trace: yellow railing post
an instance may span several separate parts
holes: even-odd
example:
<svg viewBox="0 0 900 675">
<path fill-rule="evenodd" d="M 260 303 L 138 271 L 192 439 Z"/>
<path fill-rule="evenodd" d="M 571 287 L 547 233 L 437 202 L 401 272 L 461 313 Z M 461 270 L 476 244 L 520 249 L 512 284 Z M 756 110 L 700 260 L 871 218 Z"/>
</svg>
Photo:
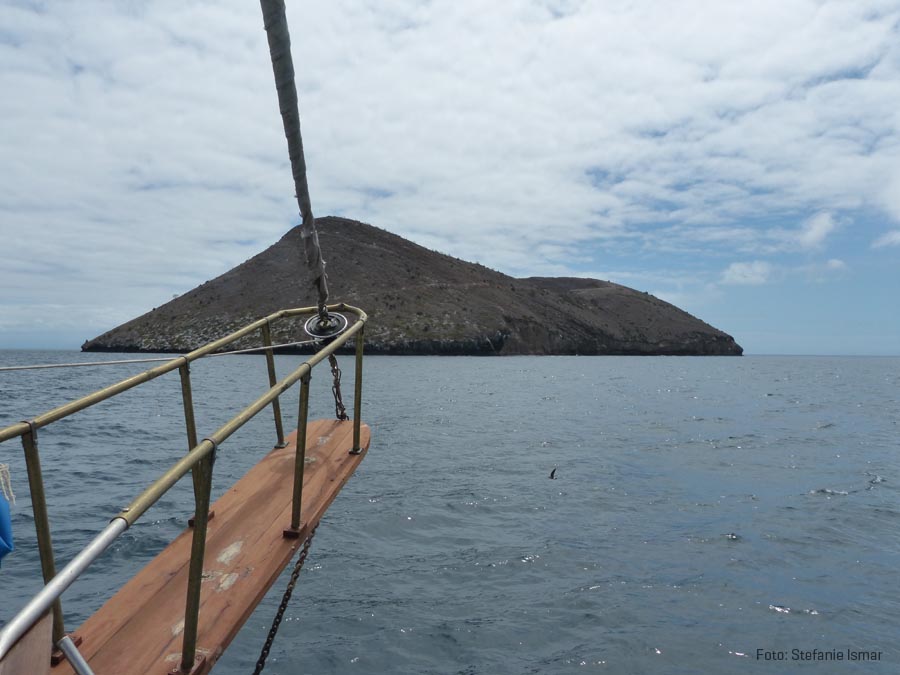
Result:
<svg viewBox="0 0 900 675">
<path fill-rule="evenodd" d="M 274 416 L 277 438 L 276 448 L 282 448 L 286 447 L 284 436 L 279 397 L 272 400 L 272 407 Z M 266 357 L 269 381 L 270 387 L 274 387 L 277 382 L 273 350 L 268 348 L 265 352 Z M 261 332 L 264 345 L 268 347 L 272 346 L 270 323 L 268 320 L 261 327 Z"/>
<path fill-rule="evenodd" d="M 301 384 L 296 445 L 292 509 L 292 513 L 290 525 L 284 532 L 285 536 L 298 538 L 300 530 L 301 506 L 303 481 L 304 475 L 309 393 L 311 375 L 308 371 L 301 378 Z"/>
<path fill-rule="evenodd" d="M 183 403 L 183 407 L 189 451 L 197 445 L 197 437 L 193 403 L 192 398 L 192 390 L 190 376 L 190 368 L 187 362 L 179 368 L 179 373 L 181 381 Z"/>
<path fill-rule="evenodd" d="M 25 457 L 33 510 L 43 578 L 45 584 L 49 583 L 56 575 L 55 563 L 40 460 L 37 439 L 37 429 L 32 423 L 28 422 L 30 429 L 21 436 Z M 61 602 L 58 597 L 53 604 L 53 645 L 64 637 L 65 633 Z"/>
<path fill-rule="evenodd" d="M 185 611 L 182 656 L 180 671 L 188 674 L 194 669 L 199 618 L 200 596 L 209 510 L 215 448 L 191 469 L 195 501 L 191 555 L 189 566 Z M 178 369 L 181 379 L 184 413 L 189 447 L 189 451 L 198 445 L 192 396 L 189 366 L 186 362 Z"/>
<path fill-rule="evenodd" d="M 188 585 L 186 599 L 181 667 L 182 673 L 190 673 L 194 669 L 196 652 L 201 588 L 210 500 L 215 449 L 191 469 L 195 493 L 195 512 L 191 553 L 188 576 Z"/>
<path fill-rule="evenodd" d="M 180 670 L 184 673 L 193 670 L 203 659 L 196 660 L 196 644 L 202 574 L 208 521 L 212 514 L 209 510 L 214 459 L 218 446 L 271 403 L 273 408 L 279 442 L 285 440 L 278 399 L 300 379 L 301 383 L 291 522 L 284 532 L 285 537 L 298 537 L 300 533 L 302 493 L 304 476 L 311 368 L 332 355 L 356 333 L 356 374 L 354 410 L 353 451 L 360 452 L 360 417 L 362 386 L 363 329 L 368 317 L 363 310 L 343 304 L 328 306 L 328 310 L 353 312 L 358 320 L 280 381 L 276 381 L 270 322 L 315 313 L 316 307 L 280 310 L 184 355 L 58 407 L 27 421 L 0 428 L 0 443 L 19 436 L 24 449 L 43 576 L 47 588 L 0 630 L 0 655 L 4 654 L 9 639 L 17 639 L 34 624 L 32 614 L 39 616 L 53 607 L 53 644 L 65 637 L 63 617 L 59 596 L 74 580 L 66 575 L 78 575 L 122 532 L 134 523 L 190 470 L 192 474 L 195 497 L 194 531 L 185 610 L 184 641 Z M 117 515 L 103 533 L 77 555 L 57 577 L 37 441 L 37 430 L 176 369 L 180 371 L 186 430 L 189 450 Z M 223 347 L 244 337 L 257 329 L 262 330 L 265 342 L 270 385 L 268 390 L 208 437 L 198 442 L 189 371 L 189 362 L 214 354 Z"/>
<path fill-rule="evenodd" d="M 364 331 L 364 325 L 357 334 L 356 339 L 356 351 L 354 405 L 353 426 L 353 443 L 350 454 L 358 454 L 361 452 L 360 443 L 360 435 L 361 413 L 363 361 Z"/>
</svg>

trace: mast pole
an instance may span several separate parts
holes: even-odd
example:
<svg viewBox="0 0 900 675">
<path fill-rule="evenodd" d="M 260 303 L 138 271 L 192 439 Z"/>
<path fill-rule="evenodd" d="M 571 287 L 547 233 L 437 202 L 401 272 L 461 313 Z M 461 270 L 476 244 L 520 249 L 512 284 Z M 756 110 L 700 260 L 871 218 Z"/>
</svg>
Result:
<svg viewBox="0 0 900 675">
<path fill-rule="evenodd" d="M 281 115 L 288 147 L 297 200 L 302 221 L 301 234 L 305 248 L 306 264 L 313 276 L 313 282 L 318 292 L 318 312 L 321 320 L 327 322 L 328 318 L 326 307 L 328 292 L 325 271 L 325 262 L 322 257 L 310 200 L 300 123 L 297 91 L 290 47 L 290 38 L 285 10 L 284 0 L 260 0 L 269 47 Z"/>
</svg>

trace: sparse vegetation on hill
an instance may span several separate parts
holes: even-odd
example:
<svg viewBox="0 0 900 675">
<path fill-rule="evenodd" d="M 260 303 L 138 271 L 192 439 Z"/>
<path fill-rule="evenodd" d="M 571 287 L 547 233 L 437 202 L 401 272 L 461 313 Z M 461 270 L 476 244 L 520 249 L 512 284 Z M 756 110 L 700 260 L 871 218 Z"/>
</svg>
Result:
<svg viewBox="0 0 900 675">
<path fill-rule="evenodd" d="M 613 283 L 591 279 L 534 277 L 519 279 L 424 248 L 381 229 L 348 219 L 328 217 L 317 220 L 322 248 L 326 255 L 331 302 L 345 302 L 362 308 L 371 316 L 365 332 L 367 353 L 402 354 L 610 354 L 741 355 L 742 349 L 730 336 L 654 296 Z M 186 352 L 258 318 L 282 308 L 315 305 L 315 293 L 300 262 L 303 246 L 298 228 L 293 228 L 271 247 L 224 274 L 82 345 L 84 351 L 131 351 Z M 273 330 L 275 343 L 301 339 L 300 328 L 298 324 Z"/>
</svg>

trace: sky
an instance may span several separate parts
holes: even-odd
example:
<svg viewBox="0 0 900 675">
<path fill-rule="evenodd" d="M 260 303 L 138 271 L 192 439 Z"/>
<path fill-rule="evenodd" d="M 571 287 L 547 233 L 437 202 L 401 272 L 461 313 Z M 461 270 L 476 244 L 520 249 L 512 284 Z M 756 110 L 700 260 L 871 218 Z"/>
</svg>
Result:
<svg viewBox="0 0 900 675">
<path fill-rule="evenodd" d="M 516 276 L 582 276 L 611 280 L 664 298 L 735 337 L 748 354 L 900 354 L 900 3 L 871 0 L 807 1 L 510 0 L 492 3 L 470 0 L 334 0 L 288 4 L 313 213 L 359 219 L 433 249 Z M 299 219 L 259 4 L 247 1 L 133 0 L 116 2 L 0 0 L 0 348 L 71 348 L 226 271 L 277 241 Z"/>
</svg>

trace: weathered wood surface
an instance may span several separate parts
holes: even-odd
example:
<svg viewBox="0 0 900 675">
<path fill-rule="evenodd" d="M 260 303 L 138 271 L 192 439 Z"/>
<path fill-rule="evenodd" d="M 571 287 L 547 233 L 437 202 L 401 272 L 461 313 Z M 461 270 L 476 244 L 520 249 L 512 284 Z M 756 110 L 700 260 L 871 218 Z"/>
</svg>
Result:
<svg viewBox="0 0 900 675">
<path fill-rule="evenodd" d="M 197 655 L 205 657 L 200 673 L 209 671 L 282 571 L 365 455 L 352 455 L 348 452 L 352 445 L 352 421 L 316 420 L 308 424 L 300 539 L 283 538 L 282 532 L 290 523 L 296 431 L 288 437 L 286 448 L 273 450 L 210 507 L 216 514 L 209 522 L 201 597 Z M 189 527 L 110 599 L 75 632 L 84 639 L 79 649 L 97 675 L 164 674 L 180 665 L 184 611 L 192 531 Z M 54 675 L 68 675 L 74 672 L 65 660 L 51 670 Z M 368 449 L 370 434 L 368 426 L 362 424 L 361 447 Z"/>
<path fill-rule="evenodd" d="M 0 675 L 45 675 L 51 672 L 51 652 L 50 647 L 52 639 L 52 613 L 48 612 L 32 626 L 12 648 L 0 664 Z"/>
</svg>

